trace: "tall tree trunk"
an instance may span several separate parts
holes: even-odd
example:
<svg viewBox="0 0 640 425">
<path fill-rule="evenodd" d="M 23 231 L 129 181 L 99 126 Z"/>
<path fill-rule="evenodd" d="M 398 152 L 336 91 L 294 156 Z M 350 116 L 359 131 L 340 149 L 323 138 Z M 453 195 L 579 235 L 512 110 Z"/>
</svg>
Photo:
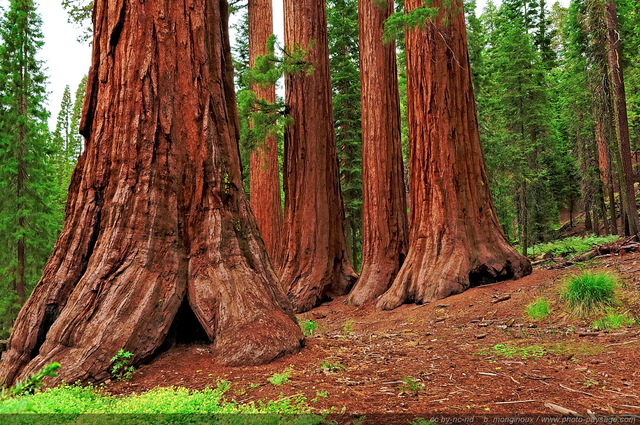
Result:
<svg viewBox="0 0 640 425">
<path fill-rule="evenodd" d="M 405 302 L 421 303 L 462 292 L 471 286 L 520 277 L 531 272 L 531 265 L 528 259 L 517 253 L 509 244 L 499 223 L 490 195 L 483 154 L 479 138 L 477 118 L 468 55 L 464 14 L 461 1 L 454 1 L 450 7 L 441 7 L 443 2 L 437 0 L 430 6 L 441 8 L 438 17 L 426 23 L 426 27 L 407 31 L 406 38 L 411 158 L 411 230 L 408 256 L 390 289 L 378 300 L 377 307 L 384 309 L 392 309 Z M 425 4 L 423 0 L 406 0 L 405 7 L 410 11 Z"/>
<path fill-rule="evenodd" d="M 613 166 L 611 158 L 610 140 L 607 136 L 606 123 L 606 108 L 602 105 L 596 109 L 596 135 L 598 158 L 598 162 L 600 173 L 600 178 L 602 182 L 604 195 L 609 200 L 609 220 L 610 228 L 606 233 L 613 234 L 617 233 L 617 220 L 615 204 L 613 170 Z"/>
<path fill-rule="evenodd" d="M 27 175 L 25 160 L 26 142 L 27 135 L 24 126 L 20 126 L 18 131 L 17 174 L 16 191 L 18 222 L 18 228 L 20 235 L 17 241 L 17 270 L 15 288 L 19 303 L 22 305 L 25 301 L 27 289 L 26 278 L 26 225 L 25 214 L 26 205 L 24 204 L 25 186 Z M 27 103 L 26 94 L 22 94 L 19 103 L 19 117 L 27 117 Z M 25 71 L 21 70 L 21 80 L 26 88 L 25 75 Z"/>
<path fill-rule="evenodd" d="M 277 140 L 276 134 L 268 134 L 263 144 L 257 146 L 250 156 L 250 203 L 257 220 L 257 224 L 274 267 L 277 269 L 282 251 L 281 245 L 282 217 Z M 249 27 L 249 50 L 250 66 L 253 67 L 257 58 L 268 53 L 266 47 L 269 38 L 273 33 L 273 16 L 271 0 L 249 0 L 248 5 Z M 263 87 L 255 83 L 252 87 L 257 99 L 263 99 L 272 103 L 276 101 L 276 95 L 275 86 Z"/>
<path fill-rule="evenodd" d="M 0 371 L 0 379 L 6 386 L 56 360 L 62 364 L 57 382 L 99 381 L 109 377 L 110 360 L 121 348 L 135 354 L 135 363 L 150 358 L 165 340 L 180 308 L 191 309 L 222 364 L 259 364 L 298 350 L 303 336 L 293 318 L 291 308 L 272 268 L 242 188 L 232 64 L 227 29 L 227 6 L 225 0 L 149 0 L 145 1 L 99 0 L 95 3 L 93 57 L 80 131 L 88 142 L 72 178 L 65 225 L 40 281 L 17 319 Z"/>
<path fill-rule="evenodd" d="M 609 1 L 606 5 L 607 43 L 607 51 L 609 70 L 609 77 L 612 89 L 616 133 L 618 141 L 619 158 L 621 163 L 622 173 L 622 183 L 620 187 L 621 203 L 628 221 L 628 229 L 624 233 L 635 235 L 639 233 L 639 224 L 637 207 L 635 197 L 635 192 L 630 143 L 629 129 L 624 82 L 621 60 L 621 49 L 616 6 L 614 2 Z"/>
<path fill-rule="evenodd" d="M 408 247 L 408 236 L 407 209 L 402 156 L 399 99 L 395 43 L 383 43 L 384 23 L 394 11 L 394 2 L 388 1 L 384 7 L 378 0 L 359 0 L 360 56 L 362 93 L 363 175 L 363 264 L 361 274 L 348 299 L 349 304 L 359 305 L 379 297 L 390 287 L 407 255 Z"/>
<path fill-rule="evenodd" d="M 284 252 L 280 275 L 297 312 L 307 311 L 326 299 L 348 293 L 357 277 L 349 261 L 344 232 L 344 209 L 339 184 L 331 94 L 325 0 L 284 0 L 285 46 L 290 52 L 296 48 L 309 49 L 305 61 L 313 67 L 312 72 L 301 71 L 286 75 L 286 100 L 294 123 L 285 131 L 284 187 L 285 193 L 285 223 L 283 237 Z"/>
<path fill-rule="evenodd" d="M 519 240 L 523 256 L 528 256 L 529 240 L 529 215 L 527 199 L 527 187 L 526 182 L 523 182 L 518 185 L 518 216 Z"/>
</svg>

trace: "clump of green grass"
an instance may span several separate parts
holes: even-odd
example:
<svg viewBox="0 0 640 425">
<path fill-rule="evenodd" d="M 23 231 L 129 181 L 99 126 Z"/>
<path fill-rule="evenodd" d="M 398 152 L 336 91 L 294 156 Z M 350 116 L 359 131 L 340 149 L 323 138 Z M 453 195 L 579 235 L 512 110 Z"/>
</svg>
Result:
<svg viewBox="0 0 640 425">
<path fill-rule="evenodd" d="M 634 325 L 635 320 L 629 317 L 625 314 L 622 314 L 613 312 L 609 312 L 608 314 L 593 323 L 592 326 L 593 328 L 603 330 L 614 330 L 622 327 Z"/>
<path fill-rule="evenodd" d="M 537 320 L 545 319 L 549 316 L 551 309 L 550 305 L 550 300 L 545 297 L 540 297 L 526 307 L 526 312 L 532 319 Z"/>
<path fill-rule="evenodd" d="M 536 245 L 529 248 L 528 254 L 533 257 L 546 254 L 556 257 L 570 257 L 590 251 L 596 245 L 603 245 L 611 243 L 620 238 L 617 235 L 599 236 L 592 235 L 584 237 L 572 237 Z"/>
<path fill-rule="evenodd" d="M 583 317 L 593 313 L 606 307 L 612 306 L 615 302 L 615 291 L 618 284 L 618 279 L 610 273 L 602 272 L 584 271 L 581 274 L 571 277 L 562 291 L 561 295 L 567 304 L 568 309 L 573 313 L 579 316 Z"/>
<path fill-rule="evenodd" d="M 272 377 L 267 378 L 268 382 L 276 386 L 278 386 L 288 382 L 291 375 L 293 371 L 293 366 L 289 366 L 281 373 L 274 373 Z"/>
</svg>

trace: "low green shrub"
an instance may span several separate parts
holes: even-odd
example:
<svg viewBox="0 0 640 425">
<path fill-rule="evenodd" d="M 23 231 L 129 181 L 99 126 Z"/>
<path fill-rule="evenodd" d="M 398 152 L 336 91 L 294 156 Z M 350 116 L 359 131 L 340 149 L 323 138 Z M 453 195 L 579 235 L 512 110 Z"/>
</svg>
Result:
<svg viewBox="0 0 640 425">
<path fill-rule="evenodd" d="M 546 243 L 538 244 L 529 248 L 528 255 L 534 257 L 547 254 L 556 257 L 569 257 L 581 254 L 590 251 L 596 245 L 604 245 L 614 242 L 620 238 L 616 235 L 602 236 L 591 235 L 584 237 L 571 237 Z"/>
<path fill-rule="evenodd" d="M 54 362 L 47 365 L 38 372 L 20 381 L 13 387 L 9 389 L 8 396 L 24 395 L 33 394 L 43 385 L 44 378 L 49 377 L 57 377 L 57 372 L 61 366 L 59 363 Z M 7 395 L 6 391 L 3 395 Z"/>
<path fill-rule="evenodd" d="M 13 415 L 25 413 L 37 413 L 42 415 L 21 415 L 6 418 L 27 424 L 100 423 L 118 424 L 133 418 L 131 423 L 146 424 L 167 423 L 176 424 L 211 423 L 211 418 L 197 422 L 195 415 L 225 415 L 216 417 L 215 422 L 225 424 L 242 424 L 258 422 L 262 424 L 276 424 L 284 423 L 300 425 L 304 424 L 309 425 L 323 423 L 323 417 L 307 414 L 311 411 L 304 397 L 286 397 L 278 400 L 253 402 L 242 404 L 226 401 L 224 396 L 230 387 L 230 382 L 220 381 L 215 388 L 196 390 L 174 387 L 155 389 L 145 393 L 113 398 L 97 387 L 61 386 L 30 395 L 17 396 L 0 402 L 0 415 Z M 89 416 L 84 423 L 77 414 L 100 414 L 99 422 Z M 128 416 L 124 420 L 122 414 L 130 415 L 134 414 L 143 416 Z"/>
</svg>

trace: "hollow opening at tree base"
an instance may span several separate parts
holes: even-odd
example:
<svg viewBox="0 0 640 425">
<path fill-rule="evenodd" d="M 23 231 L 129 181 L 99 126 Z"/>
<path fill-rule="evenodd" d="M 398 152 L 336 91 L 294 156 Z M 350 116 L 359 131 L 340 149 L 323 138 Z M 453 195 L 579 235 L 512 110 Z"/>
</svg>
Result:
<svg viewBox="0 0 640 425">
<path fill-rule="evenodd" d="M 492 284 L 514 279 L 516 276 L 510 264 L 507 264 L 500 273 L 496 273 L 495 269 L 491 268 L 485 264 L 482 264 L 469 272 L 469 287 L 472 288 L 480 286 Z"/>
<path fill-rule="evenodd" d="M 212 342 L 197 318 L 190 305 L 187 297 L 185 297 L 175 317 L 163 344 L 158 351 L 158 353 L 163 352 L 176 345 L 208 345 Z"/>
</svg>

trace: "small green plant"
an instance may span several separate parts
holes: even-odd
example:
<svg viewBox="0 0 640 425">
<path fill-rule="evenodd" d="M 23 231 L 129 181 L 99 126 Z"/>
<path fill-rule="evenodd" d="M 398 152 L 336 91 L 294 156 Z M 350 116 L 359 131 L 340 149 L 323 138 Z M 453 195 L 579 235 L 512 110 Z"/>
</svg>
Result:
<svg viewBox="0 0 640 425">
<path fill-rule="evenodd" d="M 19 382 L 9 390 L 9 396 L 19 396 L 23 395 L 34 394 L 38 388 L 40 388 L 43 384 L 42 380 L 46 377 L 57 377 L 57 372 L 61 366 L 59 363 L 54 362 L 45 366 L 38 372 L 30 376 Z"/>
<path fill-rule="evenodd" d="M 536 300 L 528 305 L 526 309 L 527 314 L 534 320 L 539 320 L 544 319 L 548 317 L 550 313 L 550 301 L 545 297 L 541 297 Z"/>
<path fill-rule="evenodd" d="M 503 344 L 497 344 L 492 347 L 481 350 L 476 354 L 483 355 L 491 355 L 509 358 L 518 358 L 525 359 L 537 357 L 541 357 L 547 352 L 543 347 L 537 346 L 520 347 Z"/>
<path fill-rule="evenodd" d="M 422 391 L 426 390 L 424 384 L 420 383 L 421 382 L 415 380 L 411 377 L 405 377 L 401 379 L 403 380 L 404 384 L 399 386 L 399 389 L 406 392 L 411 392 L 415 394 L 416 394 L 421 391 Z"/>
<path fill-rule="evenodd" d="M 328 398 L 329 395 L 328 392 L 324 391 L 317 390 L 316 392 L 316 396 L 322 398 Z"/>
<path fill-rule="evenodd" d="M 131 364 L 134 354 L 123 349 L 121 349 L 111 360 L 112 364 L 111 369 L 111 377 L 119 382 L 129 381 L 135 369 Z"/>
<path fill-rule="evenodd" d="M 590 314 L 605 307 L 612 306 L 615 302 L 615 291 L 618 281 L 615 275 L 604 272 L 599 272 L 585 271 L 580 274 L 570 278 L 567 283 L 561 294 L 566 303 L 568 308 L 575 314 L 582 317 Z"/>
<path fill-rule="evenodd" d="M 435 424 L 437 423 L 432 420 L 427 420 L 423 418 L 416 418 L 416 419 L 410 422 L 409 421 L 409 425 L 437 425 Z"/>
<path fill-rule="evenodd" d="M 352 333 L 354 330 L 354 326 L 353 328 L 354 322 L 354 320 L 350 319 L 347 319 L 342 327 L 342 332 L 344 335 L 348 335 Z"/>
<path fill-rule="evenodd" d="M 326 360 L 321 363 L 321 367 L 324 372 L 327 373 L 334 373 L 346 370 L 345 366 L 338 362 L 331 362 Z"/>
<path fill-rule="evenodd" d="M 613 312 L 609 312 L 607 315 L 596 321 L 592 325 L 593 329 L 606 330 L 613 330 L 618 329 L 625 326 L 630 326 L 634 324 L 635 320 L 629 317 L 625 314 L 622 314 Z"/>
<path fill-rule="evenodd" d="M 291 375 L 293 371 L 293 366 L 289 366 L 289 367 L 285 369 L 282 373 L 274 373 L 272 377 L 267 378 L 268 382 L 276 386 L 278 386 L 288 382 Z"/>
<path fill-rule="evenodd" d="M 301 328 L 305 336 L 310 336 L 314 334 L 318 327 L 317 323 L 315 321 L 311 320 L 307 320 L 305 321 L 300 323 Z"/>
</svg>

